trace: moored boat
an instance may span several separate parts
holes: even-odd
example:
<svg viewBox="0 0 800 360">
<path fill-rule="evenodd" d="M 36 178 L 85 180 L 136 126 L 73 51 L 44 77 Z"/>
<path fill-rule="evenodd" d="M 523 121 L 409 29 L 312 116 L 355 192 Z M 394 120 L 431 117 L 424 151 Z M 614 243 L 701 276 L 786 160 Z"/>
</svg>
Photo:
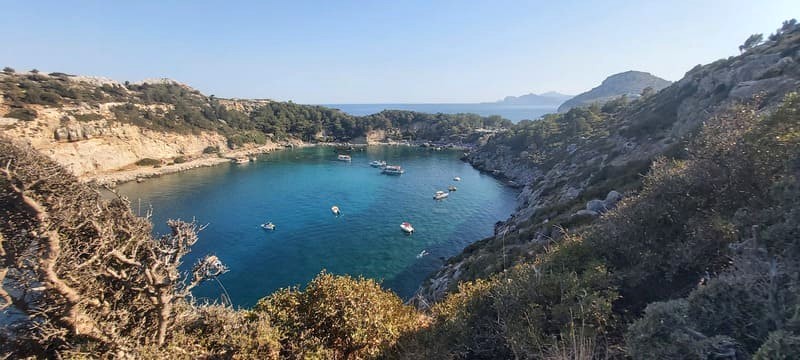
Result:
<svg viewBox="0 0 800 360">
<path fill-rule="evenodd" d="M 382 171 L 383 174 L 392 175 L 400 175 L 404 173 L 404 171 L 402 167 L 397 165 L 387 165 Z"/>
<path fill-rule="evenodd" d="M 341 154 L 337 156 L 337 160 L 342 161 L 348 161 L 348 162 L 352 160 L 350 155 Z"/>
<path fill-rule="evenodd" d="M 384 167 L 386 166 L 386 162 L 381 160 L 375 160 L 370 162 L 370 166 L 375 167 Z"/>
<path fill-rule="evenodd" d="M 455 181 L 461 181 L 461 178 L 457 176 L 452 179 Z"/>
<path fill-rule="evenodd" d="M 342 213 L 341 212 L 339 208 L 339 207 L 334 205 L 334 206 L 331 207 L 331 211 L 334 215 L 338 216 Z"/>
<path fill-rule="evenodd" d="M 404 232 L 409 233 L 409 234 L 414 232 L 414 229 L 412 225 L 408 222 L 403 222 L 400 226 L 400 227 Z"/>
<path fill-rule="evenodd" d="M 449 196 L 449 193 L 442 191 L 438 191 L 434 194 L 433 199 L 438 200 L 444 199 L 445 198 Z"/>
<path fill-rule="evenodd" d="M 275 224 L 271 222 L 269 222 L 262 224 L 261 227 L 266 230 L 275 230 L 276 226 Z"/>
<path fill-rule="evenodd" d="M 457 187 L 453 185 L 449 185 L 451 186 L 448 186 L 448 191 L 453 192 L 453 191 L 457 191 Z"/>
<path fill-rule="evenodd" d="M 423 250 L 415 257 L 420 258 L 421 258 L 429 254 L 426 250 Z"/>
</svg>

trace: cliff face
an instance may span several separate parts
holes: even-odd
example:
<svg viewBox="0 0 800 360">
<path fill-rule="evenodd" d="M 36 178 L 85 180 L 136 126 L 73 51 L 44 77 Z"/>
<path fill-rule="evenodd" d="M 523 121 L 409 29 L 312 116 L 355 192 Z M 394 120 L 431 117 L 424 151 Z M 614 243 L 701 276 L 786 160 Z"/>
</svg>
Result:
<svg viewBox="0 0 800 360">
<path fill-rule="evenodd" d="M 650 87 L 656 92 L 670 85 L 670 82 L 646 72 L 636 71 L 628 71 L 609 76 L 598 86 L 586 92 L 580 94 L 566 101 L 558 107 L 558 112 L 565 112 L 574 107 L 589 105 L 594 102 L 598 102 L 602 103 L 623 95 L 631 97 L 638 97 L 644 89 Z"/>
<path fill-rule="evenodd" d="M 37 150 L 47 155 L 77 176 L 87 178 L 133 166 L 136 161 L 146 158 L 166 161 L 181 156 L 199 156 L 207 146 L 226 147 L 226 138 L 219 133 L 203 131 L 196 134 L 185 134 L 150 130 L 138 126 L 117 121 L 109 108 L 121 104 L 117 103 L 105 103 L 95 106 L 85 105 L 54 107 L 34 106 L 38 115 L 34 121 L 22 121 L 6 117 L 4 133 L 14 138 L 24 140 Z M 80 121 L 76 119 L 96 119 Z"/>
<path fill-rule="evenodd" d="M 506 221 L 496 227 L 494 236 L 474 244 L 450 260 L 424 283 L 416 295 L 428 302 L 440 299 L 460 281 L 484 277 L 503 270 L 513 263 L 534 257 L 548 242 L 565 228 L 590 222 L 616 203 L 621 193 L 635 192 L 640 185 L 640 175 L 646 172 L 656 156 L 678 156 L 699 124 L 737 104 L 755 101 L 762 114 L 772 111 L 788 92 L 800 90 L 800 27 L 784 33 L 777 41 L 767 42 L 740 55 L 695 68 L 688 72 L 685 77 L 656 94 L 624 105 L 590 109 L 574 109 L 567 113 L 544 119 L 541 128 L 554 127 L 570 128 L 595 119 L 590 131 L 568 135 L 560 134 L 558 140 L 542 141 L 551 147 L 543 150 L 544 145 L 528 142 L 515 146 L 516 138 L 534 133 L 531 125 L 519 124 L 507 134 L 495 136 L 488 143 L 469 154 L 467 160 L 476 167 L 510 179 L 524 186 L 518 200 L 518 210 Z"/>
</svg>

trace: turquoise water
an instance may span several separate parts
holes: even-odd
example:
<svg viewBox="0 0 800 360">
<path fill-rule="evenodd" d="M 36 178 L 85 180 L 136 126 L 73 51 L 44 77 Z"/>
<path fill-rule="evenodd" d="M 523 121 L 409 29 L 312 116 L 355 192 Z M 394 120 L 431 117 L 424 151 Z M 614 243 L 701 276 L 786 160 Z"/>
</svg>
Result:
<svg viewBox="0 0 800 360">
<path fill-rule="evenodd" d="M 281 151 L 259 157 L 259 161 L 244 165 L 227 164 L 154 178 L 142 183 L 128 183 L 120 186 L 118 191 L 131 199 L 133 211 L 143 213 L 152 205 L 155 233 L 167 233 L 165 222 L 168 218 L 195 219 L 201 224 L 209 224 L 183 265 L 187 269 L 199 257 L 209 253 L 218 255 L 231 270 L 219 278 L 235 305 L 251 306 L 260 298 L 282 287 L 305 284 L 323 269 L 336 274 L 361 275 L 383 281 L 383 286 L 393 290 L 403 297 L 410 297 L 425 277 L 439 267 L 445 258 L 456 254 L 470 243 L 492 235 L 494 222 L 507 218 L 513 211 L 517 192 L 459 160 L 460 151 L 432 151 L 409 147 L 370 147 L 367 151 L 354 151 L 351 163 L 337 161 L 333 147 L 316 147 Z M 407 169 L 403 176 L 380 175 L 380 170 L 369 166 L 368 161 L 383 159 Z M 222 291 L 217 282 L 206 282 L 194 292 L 198 298 L 219 299 Z M 446 189 L 451 183 L 459 188 L 443 201 L 432 200 L 434 191 Z M 416 232 L 406 236 L 398 226 L 404 221 L 412 222 Z M 277 224 L 276 231 L 265 231 L 258 226 L 267 220 Z M 336 218 L 329 209 L 334 205 L 341 207 L 342 215 Z M 452 182 L 453 176 L 461 176 L 462 182 Z M 416 256 L 424 250 L 430 254 L 420 258 Z"/>
<path fill-rule="evenodd" d="M 538 119 L 543 115 L 557 112 L 557 106 L 529 105 L 514 105 L 498 103 L 425 103 L 421 104 L 327 104 L 323 106 L 339 109 L 352 115 L 360 116 L 369 115 L 380 112 L 387 109 L 392 110 L 404 110 L 431 113 L 444 113 L 448 114 L 465 113 L 472 113 L 484 116 L 498 115 L 515 123 L 525 119 L 532 120 Z"/>
</svg>

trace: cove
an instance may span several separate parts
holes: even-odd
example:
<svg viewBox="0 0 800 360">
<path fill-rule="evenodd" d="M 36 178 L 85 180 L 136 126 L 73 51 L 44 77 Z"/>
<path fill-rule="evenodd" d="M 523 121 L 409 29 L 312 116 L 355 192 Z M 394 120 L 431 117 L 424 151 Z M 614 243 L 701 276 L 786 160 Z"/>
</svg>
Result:
<svg viewBox="0 0 800 360">
<path fill-rule="evenodd" d="M 352 152 L 352 162 L 337 161 L 335 148 L 322 146 L 279 151 L 259 156 L 258 161 L 247 164 L 227 164 L 154 178 L 142 183 L 130 182 L 119 186 L 118 191 L 129 198 L 134 212 L 142 215 L 151 209 L 155 235 L 167 233 L 166 219 L 194 220 L 207 227 L 199 234 L 200 239 L 185 260 L 183 268 L 188 270 L 197 258 L 215 253 L 231 270 L 218 278 L 221 284 L 209 281 L 195 289 L 194 294 L 200 300 L 219 300 L 225 287 L 234 305 L 248 307 L 280 288 L 305 284 L 323 269 L 333 274 L 348 274 L 376 279 L 403 298 L 409 298 L 428 275 L 471 243 L 492 235 L 495 222 L 506 219 L 514 210 L 518 192 L 459 160 L 461 151 L 436 151 L 404 146 L 380 146 Z M 385 160 L 390 164 L 401 164 L 406 172 L 400 176 L 382 175 L 380 169 L 368 166 L 371 160 Z M 449 184 L 459 188 L 444 200 L 436 201 L 432 198 L 436 190 L 446 190 Z M 405 221 L 412 223 L 416 231 L 411 235 L 404 234 L 398 226 Z M 259 226 L 266 221 L 276 223 L 276 231 L 266 231 Z M 335 204 L 341 208 L 341 216 L 334 216 L 329 209 Z M 452 181 L 458 175 L 463 181 Z M 418 256 L 424 250 L 428 255 Z"/>
</svg>

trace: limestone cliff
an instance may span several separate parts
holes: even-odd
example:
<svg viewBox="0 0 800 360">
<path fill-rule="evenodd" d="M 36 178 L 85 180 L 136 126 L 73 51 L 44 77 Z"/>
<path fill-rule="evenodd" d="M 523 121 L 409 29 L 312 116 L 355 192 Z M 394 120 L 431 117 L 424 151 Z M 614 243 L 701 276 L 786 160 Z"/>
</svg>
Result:
<svg viewBox="0 0 800 360">
<path fill-rule="evenodd" d="M 33 106 L 38 115 L 33 121 L 22 121 L 10 118 L 5 118 L 4 134 L 28 142 L 31 146 L 50 157 L 79 177 L 86 178 L 132 166 L 139 160 L 146 158 L 166 161 L 181 156 L 197 156 L 202 154 L 204 149 L 210 146 L 226 147 L 226 139 L 223 135 L 213 132 L 200 132 L 196 134 L 184 134 L 151 130 L 130 124 L 119 122 L 108 108 L 120 104 L 116 103 L 106 103 L 93 106 L 83 104 L 75 106 L 51 107 Z M 95 120 L 81 121 L 77 118 Z"/>
</svg>

